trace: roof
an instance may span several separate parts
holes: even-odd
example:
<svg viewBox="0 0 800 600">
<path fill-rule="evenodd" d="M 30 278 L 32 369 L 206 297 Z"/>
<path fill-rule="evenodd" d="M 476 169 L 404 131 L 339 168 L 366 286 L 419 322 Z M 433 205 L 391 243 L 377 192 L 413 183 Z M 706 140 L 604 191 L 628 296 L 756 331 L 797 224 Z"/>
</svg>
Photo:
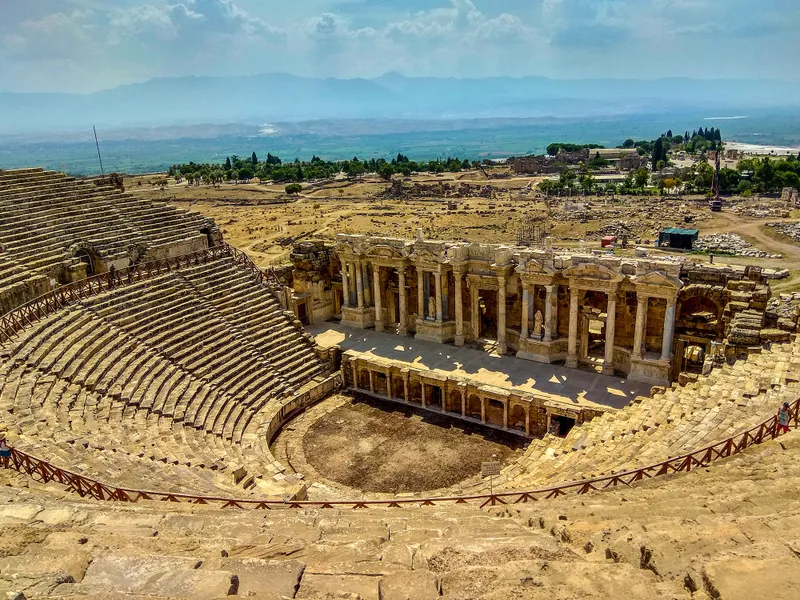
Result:
<svg viewBox="0 0 800 600">
<path fill-rule="evenodd" d="M 698 235 L 699 230 L 695 229 L 685 229 L 673 227 L 664 229 L 661 233 L 664 233 L 672 235 Z"/>
</svg>

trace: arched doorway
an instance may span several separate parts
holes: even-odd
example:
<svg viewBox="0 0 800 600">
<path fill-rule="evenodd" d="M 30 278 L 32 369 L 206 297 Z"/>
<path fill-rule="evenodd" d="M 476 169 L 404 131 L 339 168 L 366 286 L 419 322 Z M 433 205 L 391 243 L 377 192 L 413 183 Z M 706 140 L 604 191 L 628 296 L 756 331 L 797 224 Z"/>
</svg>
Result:
<svg viewBox="0 0 800 600">
<path fill-rule="evenodd" d="M 84 249 L 80 249 L 75 253 L 75 257 L 79 259 L 81 263 L 85 264 L 85 269 L 87 277 L 92 276 L 96 274 L 94 259 L 92 255 L 88 250 Z"/>
</svg>

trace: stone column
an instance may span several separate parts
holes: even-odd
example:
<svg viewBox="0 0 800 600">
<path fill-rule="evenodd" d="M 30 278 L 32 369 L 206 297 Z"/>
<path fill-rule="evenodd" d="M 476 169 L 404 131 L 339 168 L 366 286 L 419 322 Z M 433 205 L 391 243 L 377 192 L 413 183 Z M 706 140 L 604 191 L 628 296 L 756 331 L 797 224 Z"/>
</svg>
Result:
<svg viewBox="0 0 800 600">
<path fill-rule="evenodd" d="M 460 391 L 461 391 L 461 414 L 463 418 L 466 414 L 466 390 L 463 386 Z"/>
<path fill-rule="evenodd" d="M 554 315 L 553 306 L 554 302 L 557 298 L 557 294 L 554 298 L 554 292 L 558 286 L 552 285 L 546 285 L 545 288 L 546 292 L 544 324 L 544 341 L 548 342 L 553 339 L 553 327 Z"/>
<path fill-rule="evenodd" d="M 576 368 L 578 364 L 578 358 L 577 349 L 578 341 L 577 337 L 578 333 L 578 296 L 581 290 L 570 287 L 570 304 L 569 325 L 568 348 L 568 355 L 566 361 L 566 366 L 572 368 Z"/>
<path fill-rule="evenodd" d="M 668 361 L 671 359 L 674 333 L 675 320 L 676 302 L 676 298 L 669 298 L 667 302 L 662 343 L 662 348 L 661 361 Z"/>
<path fill-rule="evenodd" d="M 342 306 L 348 309 L 350 305 L 349 298 L 350 289 L 349 274 L 349 266 L 347 262 L 342 262 L 342 266 L 341 270 L 342 278 L 343 302 Z"/>
<path fill-rule="evenodd" d="M 371 393 L 374 393 L 374 374 L 372 370 L 368 370 L 369 380 L 369 388 Z"/>
<path fill-rule="evenodd" d="M 471 287 L 471 305 L 472 309 L 471 312 L 472 334 L 473 338 L 477 339 L 481 334 L 480 330 L 479 299 L 478 289 L 474 283 Z"/>
<path fill-rule="evenodd" d="M 614 351 L 615 323 L 616 307 L 616 290 L 608 292 L 607 314 L 605 332 L 605 351 L 603 368 L 602 370 L 604 374 L 613 375 L 614 371 L 614 363 L 613 365 Z"/>
<path fill-rule="evenodd" d="M 374 294 L 373 292 L 375 311 L 375 331 L 385 331 L 385 326 L 382 314 L 382 300 L 380 278 L 380 266 L 373 264 L 373 274 Z"/>
<path fill-rule="evenodd" d="M 362 264 L 359 260 L 355 265 L 356 275 L 357 299 L 357 305 L 359 309 L 364 308 L 364 296 L 363 283 Z"/>
<path fill-rule="evenodd" d="M 387 395 L 389 398 L 393 398 L 393 394 L 392 375 L 391 371 L 386 375 L 387 385 Z"/>
<path fill-rule="evenodd" d="M 529 436 L 530 434 L 530 407 L 529 405 L 525 411 L 525 434 Z"/>
<path fill-rule="evenodd" d="M 522 322 L 521 329 L 521 338 L 528 338 L 529 328 L 529 306 L 530 302 L 529 285 L 523 282 L 522 305 L 521 318 Z"/>
<path fill-rule="evenodd" d="M 484 423 L 486 422 L 485 413 L 485 399 L 484 397 L 480 397 L 481 407 L 481 422 Z"/>
<path fill-rule="evenodd" d="M 353 375 L 353 387 L 354 389 L 358 389 L 358 375 L 356 363 L 357 362 L 353 361 L 351 363 Z"/>
<path fill-rule="evenodd" d="M 498 353 L 502 355 L 507 353 L 506 334 L 506 276 L 499 276 L 498 279 L 498 295 L 497 293 L 498 303 L 497 339 L 498 347 Z"/>
<path fill-rule="evenodd" d="M 404 401 L 409 402 L 408 388 L 409 378 L 407 370 L 403 375 L 403 387 Z"/>
<path fill-rule="evenodd" d="M 643 347 L 647 316 L 648 298 L 646 295 L 642 295 L 637 292 L 637 309 L 635 327 L 633 351 L 633 357 L 639 359 L 643 359 Z"/>
<path fill-rule="evenodd" d="M 454 341 L 456 346 L 464 346 L 463 325 L 462 285 L 463 274 L 458 271 L 454 271 L 455 289 L 454 287 L 455 305 L 455 311 L 456 331 Z"/>
<path fill-rule="evenodd" d="M 504 403 L 503 427 L 503 428 L 507 430 L 508 428 L 509 402 L 508 399 Z"/>
<path fill-rule="evenodd" d="M 421 395 L 421 404 L 424 409 L 426 406 L 425 383 L 421 379 L 420 383 Z"/>
<path fill-rule="evenodd" d="M 425 311 L 424 293 L 423 284 L 424 273 L 422 269 L 417 268 L 418 282 L 418 319 L 424 320 L 426 316 Z"/>
<path fill-rule="evenodd" d="M 434 273 L 435 283 L 436 314 L 436 323 L 442 323 L 443 317 L 442 286 L 442 273 L 438 271 Z"/>
<path fill-rule="evenodd" d="M 405 282 L 405 267 L 401 266 L 398 270 L 399 312 L 400 316 L 399 331 L 401 335 L 407 335 L 407 302 Z"/>
</svg>

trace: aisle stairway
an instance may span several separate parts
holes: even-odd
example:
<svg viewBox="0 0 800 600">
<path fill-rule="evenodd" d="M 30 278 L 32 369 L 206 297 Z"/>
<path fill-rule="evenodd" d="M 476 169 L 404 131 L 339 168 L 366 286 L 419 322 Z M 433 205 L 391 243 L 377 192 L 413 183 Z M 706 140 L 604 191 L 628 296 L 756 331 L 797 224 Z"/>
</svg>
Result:
<svg viewBox="0 0 800 600">
<path fill-rule="evenodd" d="M 800 495 L 800 433 L 794 432 L 704 470 L 643 483 L 631 488 L 548 502 L 480 510 L 466 505 L 366 510 L 223 510 L 206 507 L 145 502 L 134 505 L 86 501 L 33 484 L 14 473 L 0 471 L 0 536 L 4 543 L 0 566 L 0 592 L 30 598 L 217 598 L 229 595 L 264 598 L 395 600 L 490 600 L 615 599 L 736 600 L 748 598 L 794 599 L 800 582 Z"/>
</svg>

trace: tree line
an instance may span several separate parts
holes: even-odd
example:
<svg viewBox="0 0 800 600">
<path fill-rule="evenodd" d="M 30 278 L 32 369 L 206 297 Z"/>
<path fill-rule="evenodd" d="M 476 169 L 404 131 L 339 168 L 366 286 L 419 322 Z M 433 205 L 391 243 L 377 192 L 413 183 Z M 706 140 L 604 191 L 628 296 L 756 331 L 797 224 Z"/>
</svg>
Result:
<svg viewBox="0 0 800 600">
<path fill-rule="evenodd" d="M 387 180 L 397 173 L 409 177 L 412 172 L 424 172 L 433 173 L 456 172 L 478 167 L 481 162 L 451 157 L 429 161 L 414 161 L 400 153 L 389 161 L 383 158 L 361 160 L 357 157 L 343 161 L 326 161 L 314 155 L 310 161 L 301 161 L 297 158 L 292 162 L 284 162 L 277 156 L 268 153 L 266 159 L 260 160 L 254 151 L 250 157 L 242 158 L 236 155 L 230 156 L 222 164 L 193 162 L 173 165 L 169 170 L 169 176 L 177 178 L 184 178 L 193 183 L 213 184 L 234 180 L 247 180 L 257 177 L 262 180 L 269 180 L 279 183 L 299 183 L 310 181 L 330 179 L 340 174 L 353 178 L 368 174 L 376 174 Z"/>
</svg>

